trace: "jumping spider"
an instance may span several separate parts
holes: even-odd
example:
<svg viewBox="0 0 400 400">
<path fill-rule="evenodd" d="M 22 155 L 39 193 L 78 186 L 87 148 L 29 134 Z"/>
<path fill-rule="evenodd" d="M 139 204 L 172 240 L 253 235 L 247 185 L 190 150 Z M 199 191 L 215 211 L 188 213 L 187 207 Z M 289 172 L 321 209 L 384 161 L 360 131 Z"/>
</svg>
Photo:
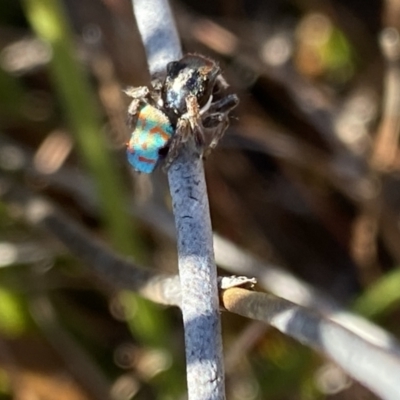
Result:
<svg viewBox="0 0 400 400">
<path fill-rule="evenodd" d="M 228 85 L 222 76 L 219 66 L 212 60 L 202 56 L 193 54 L 188 54 L 178 61 L 171 62 L 167 66 L 166 75 L 164 79 L 157 78 L 153 80 L 151 89 L 145 87 L 129 88 L 124 92 L 133 99 L 128 109 L 128 122 L 132 127 L 135 120 L 137 121 L 127 148 L 129 162 L 138 171 L 148 173 L 152 172 L 162 157 L 166 157 L 164 169 L 167 169 L 175 159 L 182 144 L 192 137 L 200 155 L 213 149 L 222 137 L 229 124 L 229 112 L 237 106 L 239 100 L 235 94 L 223 95 Z"/>
</svg>

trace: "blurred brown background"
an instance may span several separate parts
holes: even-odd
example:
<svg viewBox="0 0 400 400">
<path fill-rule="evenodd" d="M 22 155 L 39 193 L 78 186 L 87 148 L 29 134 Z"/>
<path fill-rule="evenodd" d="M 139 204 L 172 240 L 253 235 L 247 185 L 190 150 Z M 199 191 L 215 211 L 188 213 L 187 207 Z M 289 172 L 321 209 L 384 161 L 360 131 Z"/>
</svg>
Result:
<svg viewBox="0 0 400 400">
<path fill-rule="evenodd" d="M 217 60 L 240 103 L 224 138 L 205 163 L 214 231 L 267 263 L 279 265 L 333 298 L 337 303 L 375 319 L 395 335 L 399 335 L 399 238 L 400 161 L 398 144 L 400 101 L 399 42 L 400 4 L 396 1 L 231 0 L 173 1 L 172 5 L 185 52 L 199 52 Z M 121 90 L 128 85 L 136 86 L 149 84 L 144 51 L 136 29 L 131 3 L 126 0 L 28 0 L 20 2 L 5 0 L 0 1 L 0 188 L 11 182 L 46 196 L 113 250 L 130 255 L 144 266 L 176 272 L 176 251 L 171 231 L 172 221 L 166 175 L 160 170 L 150 177 L 135 174 L 125 161 L 124 146 L 130 133 L 125 123 L 128 100 Z M 178 310 L 161 308 L 126 293 L 118 292 L 86 271 L 51 234 L 24 222 L 9 202 L 0 202 L 0 356 L 0 397 L 6 399 L 172 399 L 183 398 L 185 391 L 182 332 Z M 272 330 L 232 316 L 222 316 L 227 358 L 228 399 L 371 399 L 376 398 L 326 360 Z M 54 11 L 54 26 L 64 26 L 50 43 L 40 40 L 40 24 L 49 22 Z M 82 87 L 68 67 L 75 64 L 86 81 Z M 58 18 L 53 7 L 60 2 Z"/>
</svg>

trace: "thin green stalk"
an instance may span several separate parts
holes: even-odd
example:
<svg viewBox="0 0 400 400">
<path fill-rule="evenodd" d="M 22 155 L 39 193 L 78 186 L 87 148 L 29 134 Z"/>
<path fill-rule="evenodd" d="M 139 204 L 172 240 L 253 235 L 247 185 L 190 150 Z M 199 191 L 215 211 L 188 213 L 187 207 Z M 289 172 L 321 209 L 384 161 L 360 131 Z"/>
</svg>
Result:
<svg viewBox="0 0 400 400">
<path fill-rule="evenodd" d="M 368 318 L 377 318 L 389 310 L 396 304 L 400 304 L 400 269 L 396 269 L 390 272 L 389 272 L 383 276 L 362 294 L 355 302 L 352 308 L 352 311 L 356 312 Z"/>
<path fill-rule="evenodd" d="M 136 244 L 132 239 L 131 220 L 127 218 L 126 211 L 125 195 L 120 177 L 106 147 L 106 142 L 102 133 L 100 116 L 96 106 L 96 102 L 86 76 L 76 59 L 71 32 L 67 20 L 66 15 L 59 0 L 24 0 L 23 4 L 27 18 L 38 37 L 50 44 L 53 54 L 51 65 L 54 85 L 63 106 L 76 141 L 90 172 L 94 178 L 104 222 L 116 249 L 125 253 L 139 253 L 131 248 Z"/>
</svg>

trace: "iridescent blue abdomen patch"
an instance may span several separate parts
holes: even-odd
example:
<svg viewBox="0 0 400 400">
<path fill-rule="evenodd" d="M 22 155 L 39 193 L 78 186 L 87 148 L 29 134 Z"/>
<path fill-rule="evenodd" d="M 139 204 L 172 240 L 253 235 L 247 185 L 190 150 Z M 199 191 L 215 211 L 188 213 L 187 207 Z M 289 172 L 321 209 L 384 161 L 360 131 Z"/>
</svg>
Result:
<svg viewBox="0 0 400 400">
<path fill-rule="evenodd" d="M 127 151 L 128 161 L 136 171 L 147 173 L 151 173 L 156 167 L 160 157 L 160 150 L 166 146 L 174 133 L 174 130 L 167 116 L 161 111 L 155 107 L 149 104 L 145 104 L 139 111 L 135 128 L 127 145 Z"/>
</svg>

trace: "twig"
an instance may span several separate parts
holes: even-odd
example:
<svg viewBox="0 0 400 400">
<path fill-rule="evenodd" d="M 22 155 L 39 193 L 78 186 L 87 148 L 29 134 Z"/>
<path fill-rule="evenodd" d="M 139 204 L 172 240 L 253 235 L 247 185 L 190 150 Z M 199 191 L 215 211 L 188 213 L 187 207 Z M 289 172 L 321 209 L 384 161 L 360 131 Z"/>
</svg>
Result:
<svg viewBox="0 0 400 400">
<path fill-rule="evenodd" d="M 155 75 L 162 74 L 165 70 L 167 63 L 180 59 L 182 56 L 181 46 L 173 17 L 167 0 L 132 0 L 136 22 L 145 48 L 150 75 Z"/>
<path fill-rule="evenodd" d="M 222 295 L 222 303 L 227 310 L 249 318 L 260 320 L 269 324 L 306 345 L 328 356 L 352 376 L 375 393 L 387 400 L 396 400 L 400 398 L 400 360 L 398 356 L 370 343 L 331 320 L 305 308 L 269 294 L 252 292 L 244 289 L 234 288 L 225 291 Z"/>
<path fill-rule="evenodd" d="M 212 243 L 212 234 L 208 201 L 202 163 L 197 155 L 184 151 L 171 167 L 169 173 L 169 181 L 178 236 L 179 266 L 181 284 L 182 302 L 181 306 L 185 328 L 185 336 L 189 393 L 189 399 L 224 399 L 224 383 L 222 357 L 222 346 L 217 286 L 217 276 Z"/>
<path fill-rule="evenodd" d="M 189 399 L 225 399 L 222 345 L 216 267 L 214 259 L 212 233 L 207 193 L 202 162 L 196 152 L 189 144 L 181 149 L 180 153 L 169 170 L 168 176 L 177 231 L 179 266 L 182 302 L 181 306 L 184 326 L 187 369 L 188 395 Z M 135 16 L 146 52 L 150 72 L 152 76 L 164 73 L 167 63 L 181 58 L 181 47 L 170 9 L 167 0 L 133 0 Z"/>
</svg>

